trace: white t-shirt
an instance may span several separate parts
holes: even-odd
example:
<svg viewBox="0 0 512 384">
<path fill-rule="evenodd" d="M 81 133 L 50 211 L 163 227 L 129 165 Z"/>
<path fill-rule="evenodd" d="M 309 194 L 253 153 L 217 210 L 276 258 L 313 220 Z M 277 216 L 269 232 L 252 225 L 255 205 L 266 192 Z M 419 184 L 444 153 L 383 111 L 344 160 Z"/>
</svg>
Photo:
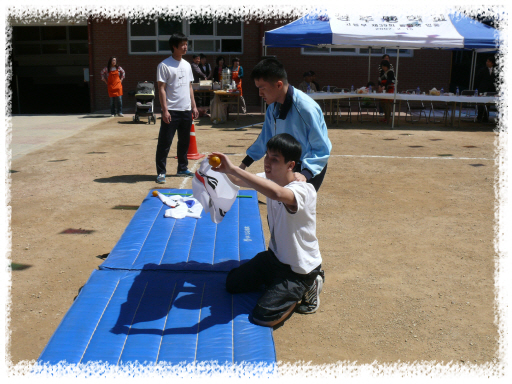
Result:
<svg viewBox="0 0 512 384">
<path fill-rule="evenodd" d="M 282 263 L 290 265 L 292 270 L 297 273 L 306 274 L 310 272 L 321 264 L 322 260 L 316 235 L 316 206 L 317 194 L 315 189 L 312 184 L 304 182 L 294 181 L 284 187 L 289 189 L 294 193 L 297 204 L 297 212 L 291 213 L 285 205 L 281 202 L 267 198 L 267 206 L 268 218 L 271 236 L 269 247 L 275 254 Z M 258 176 L 265 178 L 265 173 L 259 173 Z"/>
<path fill-rule="evenodd" d="M 165 91 L 166 89 L 167 110 L 184 111 L 191 110 L 190 87 L 190 83 L 193 82 L 193 75 L 190 63 L 182 58 L 180 61 L 175 60 L 171 55 L 157 66 L 157 81 L 166 83 Z"/>
</svg>

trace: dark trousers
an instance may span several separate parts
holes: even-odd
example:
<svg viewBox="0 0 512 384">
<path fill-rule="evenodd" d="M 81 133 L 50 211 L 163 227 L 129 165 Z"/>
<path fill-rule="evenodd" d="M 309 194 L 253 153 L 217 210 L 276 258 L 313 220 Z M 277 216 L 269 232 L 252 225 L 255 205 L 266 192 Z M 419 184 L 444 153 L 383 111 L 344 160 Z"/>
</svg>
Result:
<svg viewBox="0 0 512 384">
<path fill-rule="evenodd" d="M 484 105 L 478 105 L 478 110 L 477 121 L 482 121 L 487 122 L 489 117 L 488 114 L 488 113 Z"/>
<path fill-rule="evenodd" d="M 300 274 L 293 271 L 289 265 L 281 263 L 270 249 L 266 251 L 260 252 L 252 259 L 238 267 L 230 271 L 226 279 L 226 287 L 227 291 L 233 294 L 254 291 L 258 290 L 264 284 L 265 290 L 262 296 L 258 300 L 256 305 L 252 313 L 253 318 L 261 321 L 268 322 L 281 318 L 290 307 L 302 299 L 302 297 L 306 290 L 310 288 L 321 269 L 320 265 L 308 274 Z"/>
<path fill-rule="evenodd" d="M 176 130 L 178 133 L 177 153 L 178 163 L 177 172 L 187 170 L 188 164 L 187 156 L 190 139 L 190 133 L 192 122 L 192 116 L 191 111 L 169 111 L 172 120 L 167 125 L 162 118 L 158 141 L 156 155 L 156 166 L 157 174 L 166 174 L 166 162 Z"/>
<path fill-rule="evenodd" d="M 118 114 L 122 114 L 122 96 L 119 96 L 115 97 L 110 97 L 110 103 L 111 113 L 112 115 L 116 115 L 116 109 L 117 107 L 117 112 Z"/>
<path fill-rule="evenodd" d="M 317 193 L 322 183 L 326 173 L 327 165 L 327 163 L 325 166 L 319 174 L 313 177 L 309 180 L 307 182 L 313 185 Z M 300 172 L 301 170 L 301 162 L 298 162 L 295 167 L 293 171 L 296 172 Z"/>
</svg>

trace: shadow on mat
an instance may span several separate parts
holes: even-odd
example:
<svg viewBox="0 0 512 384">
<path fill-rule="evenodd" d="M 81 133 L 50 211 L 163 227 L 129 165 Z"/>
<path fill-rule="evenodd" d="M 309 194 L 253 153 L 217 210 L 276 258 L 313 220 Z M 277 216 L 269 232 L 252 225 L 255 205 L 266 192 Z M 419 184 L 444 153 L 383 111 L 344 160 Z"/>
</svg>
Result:
<svg viewBox="0 0 512 384">
<path fill-rule="evenodd" d="M 135 278 L 128 292 L 126 301 L 121 305 L 119 315 L 115 324 L 110 331 L 115 334 L 124 334 L 128 335 L 141 334 L 165 335 L 180 334 L 197 334 L 207 329 L 224 324 L 228 324 L 238 317 L 248 318 L 262 292 L 254 292 L 232 295 L 225 290 L 225 280 L 228 272 L 156 272 L 149 263 Z"/>
<path fill-rule="evenodd" d="M 154 182 L 156 180 L 156 176 L 150 175 L 120 175 L 118 176 L 113 176 L 111 177 L 94 179 L 95 182 L 102 183 L 134 183 L 141 182 L 152 181 Z"/>
</svg>

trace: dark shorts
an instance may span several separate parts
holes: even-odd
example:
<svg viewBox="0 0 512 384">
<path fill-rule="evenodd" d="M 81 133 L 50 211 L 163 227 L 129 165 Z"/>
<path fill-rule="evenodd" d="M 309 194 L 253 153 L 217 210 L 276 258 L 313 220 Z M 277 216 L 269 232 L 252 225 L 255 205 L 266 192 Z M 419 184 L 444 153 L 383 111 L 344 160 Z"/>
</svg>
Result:
<svg viewBox="0 0 512 384">
<path fill-rule="evenodd" d="M 226 287 L 227 291 L 233 294 L 255 291 L 264 286 L 264 293 L 259 299 L 252 313 L 253 318 L 265 322 L 270 322 L 281 318 L 290 307 L 302 299 L 304 292 L 311 287 L 316 277 L 320 272 L 321 267 L 320 265 L 308 274 L 300 274 L 293 271 L 289 265 L 281 263 L 270 249 L 257 254 L 253 259 L 230 271 L 226 280 Z"/>
</svg>

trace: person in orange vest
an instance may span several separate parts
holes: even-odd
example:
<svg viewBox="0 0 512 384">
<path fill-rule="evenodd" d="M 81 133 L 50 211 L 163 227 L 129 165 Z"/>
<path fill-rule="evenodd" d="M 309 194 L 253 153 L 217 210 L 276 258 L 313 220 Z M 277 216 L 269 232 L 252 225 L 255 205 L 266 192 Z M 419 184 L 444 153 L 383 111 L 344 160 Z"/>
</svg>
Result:
<svg viewBox="0 0 512 384">
<path fill-rule="evenodd" d="M 232 68 L 231 66 L 232 80 L 235 82 L 237 90 L 240 92 L 240 103 L 242 111 L 245 115 L 246 111 L 246 106 L 245 101 L 243 97 L 242 90 L 242 85 L 243 69 L 240 65 L 240 58 L 236 57 L 232 59 Z"/>
<path fill-rule="evenodd" d="M 114 117 L 116 114 L 116 105 L 117 107 L 117 115 L 120 117 L 124 117 L 122 110 L 122 97 L 123 93 L 122 82 L 125 77 L 125 72 L 122 67 L 118 65 L 116 57 L 110 57 L 107 65 L 101 72 L 101 80 L 107 84 L 108 93 L 110 98 L 111 117 Z"/>
</svg>

